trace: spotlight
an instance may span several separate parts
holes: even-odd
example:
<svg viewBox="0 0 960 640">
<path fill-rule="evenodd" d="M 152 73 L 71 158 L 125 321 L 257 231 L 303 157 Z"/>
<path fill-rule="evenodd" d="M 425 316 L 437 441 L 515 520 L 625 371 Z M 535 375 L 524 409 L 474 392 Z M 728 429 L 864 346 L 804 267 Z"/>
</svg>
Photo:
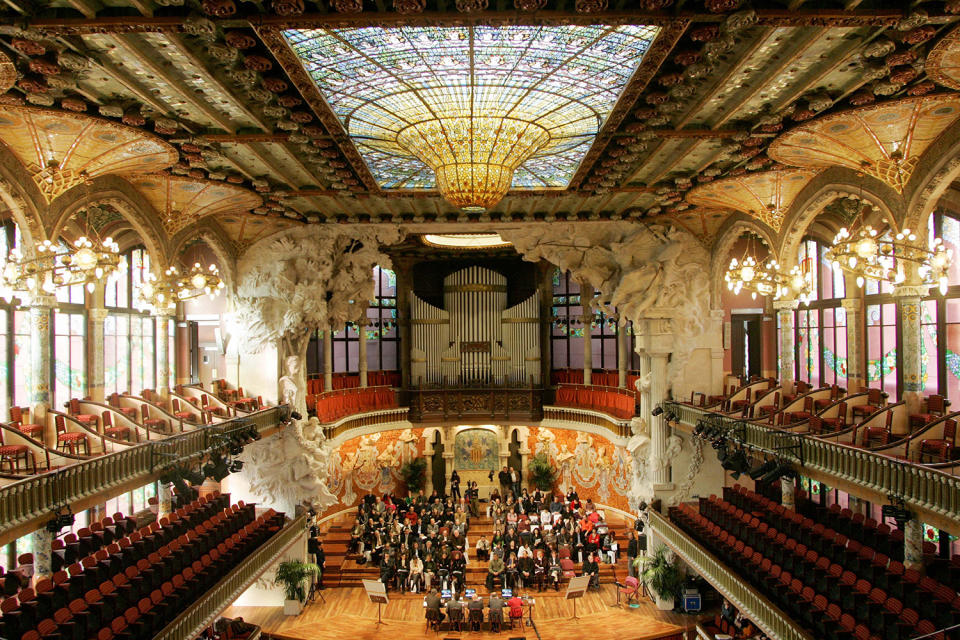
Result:
<svg viewBox="0 0 960 640">
<path fill-rule="evenodd" d="M 293 410 L 290 414 L 290 418 L 293 420 L 300 420 L 302 419 L 302 415 L 298 412 Z"/>
<path fill-rule="evenodd" d="M 58 534 L 61 529 L 71 527 L 75 521 L 75 517 L 68 504 L 66 507 L 66 513 L 62 513 L 58 510 L 53 517 L 45 526 L 46 530 L 53 534 Z"/>
<path fill-rule="evenodd" d="M 664 411 L 662 407 L 663 406 L 657 406 L 652 410 L 651 415 L 654 417 L 660 416 Z"/>
<path fill-rule="evenodd" d="M 701 437 L 706 428 L 706 424 L 702 420 L 698 420 L 693 432 L 693 435 L 697 437 Z"/>
<path fill-rule="evenodd" d="M 229 469 L 230 473 L 236 473 L 241 471 L 244 465 L 244 462 L 240 460 L 235 460 L 230 464 Z"/>
<path fill-rule="evenodd" d="M 738 449 L 725 460 L 721 460 L 721 464 L 722 468 L 731 471 L 733 479 L 739 479 L 740 475 L 750 470 L 750 466 L 746 454 L 742 449 Z"/>
<path fill-rule="evenodd" d="M 748 476 L 755 481 L 759 479 L 775 469 L 777 467 L 777 463 L 772 460 L 768 460 L 756 468 L 749 471 Z"/>
<path fill-rule="evenodd" d="M 792 474 L 791 468 L 787 465 L 777 463 L 773 469 L 763 476 L 759 481 L 763 483 L 771 483 L 781 478 Z"/>
<path fill-rule="evenodd" d="M 666 413 L 665 418 L 665 419 L 668 423 L 679 422 L 679 419 L 677 415 L 671 410 Z"/>
</svg>

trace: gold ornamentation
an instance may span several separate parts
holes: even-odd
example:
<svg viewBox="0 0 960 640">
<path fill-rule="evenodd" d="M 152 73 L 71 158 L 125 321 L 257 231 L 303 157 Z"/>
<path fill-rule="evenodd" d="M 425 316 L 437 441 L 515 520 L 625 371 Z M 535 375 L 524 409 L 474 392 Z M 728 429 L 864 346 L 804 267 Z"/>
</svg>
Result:
<svg viewBox="0 0 960 640">
<path fill-rule="evenodd" d="M 171 236 L 202 217 L 216 215 L 243 214 L 262 205 L 263 200 L 258 194 L 241 187 L 227 183 L 164 175 L 143 175 L 130 178 L 130 182 L 161 215 L 164 229 Z"/>
<path fill-rule="evenodd" d="M 960 118 L 960 96 L 953 94 L 936 94 L 886 102 L 844 111 L 808 121 L 781 135 L 769 146 L 768 157 L 785 164 L 804 167 L 843 166 L 872 175 L 902 193 L 920 157 L 933 141 Z"/>
<path fill-rule="evenodd" d="M 925 69 L 929 78 L 939 84 L 954 90 L 960 90 L 960 26 L 952 30 L 937 43 L 927 56 Z"/>
<path fill-rule="evenodd" d="M 477 283 L 470 283 L 468 284 L 444 286 L 444 292 L 458 293 L 461 292 L 496 292 L 505 293 L 507 289 L 506 285 L 481 284 Z"/>
</svg>

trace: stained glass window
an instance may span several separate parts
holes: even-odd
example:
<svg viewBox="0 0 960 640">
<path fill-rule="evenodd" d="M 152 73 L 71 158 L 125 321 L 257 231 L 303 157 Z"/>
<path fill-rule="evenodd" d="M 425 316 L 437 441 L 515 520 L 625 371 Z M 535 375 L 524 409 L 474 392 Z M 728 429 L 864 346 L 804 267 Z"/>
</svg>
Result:
<svg viewBox="0 0 960 640">
<path fill-rule="evenodd" d="M 799 380 L 807 381 L 815 388 L 819 387 L 821 382 L 820 363 L 820 341 L 818 312 L 816 310 L 800 309 L 797 313 L 797 334 L 798 366 Z"/>
<path fill-rule="evenodd" d="M 152 317 L 146 316 L 131 315 L 130 348 L 130 372 L 131 388 L 139 391 L 146 388 L 153 389 L 155 385 L 154 335 L 155 323 Z"/>
<path fill-rule="evenodd" d="M 841 307 L 822 309 L 823 326 L 822 330 L 823 346 L 823 359 L 822 382 L 826 384 L 836 384 L 845 388 L 847 381 L 847 331 L 845 310 Z"/>
<path fill-rule="evenodd" d="M 865 340 L 867 353 L 867 382 L 869 387 L 879 388 L 887 392 L 892 397 L 897 397 L 897 309 L 895 303 L 884 303 L 880 304 L 868 304 L 866 310 L 867 331 Z"/>
<path fill-rule="evenodd" d="M 125 314 L 109 314 L 104 321 L 104 392 L 108 395 L 112 393 L 123 393 L 131 390 L 129 384 L 129 316 Z"/>
<path fill-rule="evenodd" d="M 129 281 L 131 276 L 129 268 L 130 264 L 130 254 L 126 253 L 120 256 L 121 262 L 126 265 L 126 269 L 122 271 L 113 272 L 108 278 L 105 285 L 105 307 L 130 307 L 129 290 Z"/>
<path fill-rule="evenodd" d="M 551 359 L 552 369 L 583 369 L 583 346 L 580 340 L 585 333 L 582 320 L 583 310 L 581 304 L 579 284 L 571 278 L 570 273 L 559 270 L 555 271 L 552 304 Z"/>
<path fill-rule="evenodd" d="M 429 120 L 462 118 L 475 125 L 481 115 L 534 124 L 548 133 L 548 140 L 514 173 L 512 187 L 566 187 L 603 123 L 658 32 L 658 27 L 638 25 L 478 26 L 315 29 L 291 29 L 283 33 L 347 131 L 382 188 L 433 188 L 436 182 L 432 171 L 404 145 L 404 139 Z"/>
<path fill-rule="evenodd" d="M 30 312 L 23 310 L 16 310 L 14 314 L 14 404 L 18 406 L 31 406 L 32 402 L 31 395 L 32 382 L 31 329 Z"/>
<path fill-rule="evenodd" d="M 85 315 L 81 313 L 66 313 L 58 309 L 54 313 L 54 382 L 53 407 L 62 407 L 72 398 L 82 398 L 86 392 L 85 366 L 86 362 L 85 345 Z"/>
<path fill-rule="evenodd" d="M 921 352 L 920 356 L 921 370 L 920 375 L 925 394 L 939 394 L 938 325 L 938 300 L 924 300 L 921 304 Z"/>
<path fill-rule="evenodd" d="M 393 271 L 378 266 L 374 268 L 375 295 L 368 308 L 367 314 L 368 324 L 364 329 L 366 338 L 368 340 L 367 351 L 368 370 L 372 371 L 381 370 L 390 371 L 398 369 L 398 357 L 397 298 L 396 275 Z"/>
</svg>

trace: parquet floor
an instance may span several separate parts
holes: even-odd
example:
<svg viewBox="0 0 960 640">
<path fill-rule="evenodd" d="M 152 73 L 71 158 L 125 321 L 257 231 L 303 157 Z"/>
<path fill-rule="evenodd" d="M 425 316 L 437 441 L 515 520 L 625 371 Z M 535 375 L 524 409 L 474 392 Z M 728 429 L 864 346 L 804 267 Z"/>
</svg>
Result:
<svg viewBox="0 0 960 640">
<path fill-rule="evenodd" d="M 537 634 L 530 627 L 497 633 L 442 630 L 439 635 L 425 628 L 421 594 L 390 594 L 391 602 L 382 608 L 383 625 L 377 626 L 377 606 L 368 601 L 362 588 L 345 587 L 323 590 L 326 603 L 319 600 L 307 606 L 299 616 L 284 616 L 281 607 L 231 607 L 223 613 L 228 617 L 243 617 L 246 621 L 260 625 L 266 633 L 284 640 L 407 640 L 415 638 L 458 638 L 484 640 L 495 638 L 525 638 L 536 640 Z M 573 604 L 563 598 L 563 591 L 535 594 L 537 603 L 533 617 L 542 640 L 586 640 L 614 638 L 618 640 L 651 640 L 694 628 L 699 618 L 692 615 L 659 611 L 651 601 L 645 600 L 636 608 L 609 606 L 617 600 L 614 585 L 602 585 L 600 592 L 590 592 L 576 604 L 578 620 L 573 620 Z"/>
</svg>

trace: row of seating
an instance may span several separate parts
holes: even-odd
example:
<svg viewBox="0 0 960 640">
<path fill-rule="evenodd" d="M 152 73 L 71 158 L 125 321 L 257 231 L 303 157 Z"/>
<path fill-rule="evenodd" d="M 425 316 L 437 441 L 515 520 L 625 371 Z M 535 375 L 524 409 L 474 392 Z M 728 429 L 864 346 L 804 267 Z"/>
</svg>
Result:
<svg viewBox="0 0 960 640">
<path fill-rule="evenodd" d="M 602 412 L 624 419 L 628 419 L 636 415 L 636 405 L 637 401 L 635 393 L 625 390 L 595 388 L 591 386 L 569 386 L 561 385 L 557 390 L 555 402 L 560 406 L 584 408 Z"/>
<path fill-rule="evenodd" d="M 367 388 L 347 389 L 327 393 L 318 396 L 308 395 L 306 401 L 308 410 L 314 412 L 319 420 L 324 423 L 328 423 L 350 415 L 365 412 L 398 407 L 395 391 L 389 387 L 365 387 Z"/>
<path fill-rule="evenodd" d="M 24 589 L 18 597 L 3 601 L 0 635 L 17 638 L 34 630 L 40 638 L 56 632 L 63 638 L 95 638 L 129 607 L 135 607 L 149 596 L 153 607 L 170 595 L 167 591 L 181 589 L 174 574 L 186 574 L 186 568 L 201 576 L 214 558 L 203 561 L 201 557 L 254 521 L 253 507 L 237 505 L 229 509 L 223 508 L 230 503 L 226 495 L 198 500 L 164 519 L 129 535 L 62 571 L 56 572 L 52 578 L 39 580 L 34 589 Z M 183 575 L 181 581 L 192 577 Z M 172 583 L 166 589 L 163 583 Z"/>
<path fill-rule="evenodd" d="M 378 386 L 399 387 L 401 383 L 401 375 L 399 371 L 378 370 L 367 372 L 367 386 L 372 387 Z M 361 387 L 360 376 L 356 373 L 337 373 L 332 375 L 332 391 Z M 307 395 L 318 395 L 326 391 L 324 377 L 320 375 L 307 380 Z"/>
<path fill-rule="evenodd" d="M 551 371 L 551 385 L 556 386 L 567 384 L 571 384 L 580 385 L 584 384 L 584 374 L 583 369 L 561 369 Z M 610 370 L 593 370 L 591 373 L 591 384 L 599 386 L 619 387 L 619 372 Z M 631 389 L 635 389 L 635 382 L 641 377 L 635 372 L 627 372 L 626 388 Z"/>
<path fill-rule="evenodd" d="M 906 640 L 912 636 L 931 633 L 936 640 L 943 640 L 943 634 L 935 634 L 936 630 L 945 627 L 925 618 L 921 619 L 922 612 L 863 580 L 810 550 L 787 552 L 783 540 L 785 534 L 769 527 L 763 535 L 758 532 L 760 523 L 757 518 L 730 505 L 735 510 L 733 516 L 743 525 L 731 531 L 688 505 L 684 504 L 670 509 L 671 520 L 729 565 L 740 573 L 741 577 L 767 595 L 794 619 L 813 631 L 817 637 L 833 640 Z M 715 495 L 706 502 L 722 509 Z M 748 540 L 758 544 L 757 549 Z"/>
</svg>

